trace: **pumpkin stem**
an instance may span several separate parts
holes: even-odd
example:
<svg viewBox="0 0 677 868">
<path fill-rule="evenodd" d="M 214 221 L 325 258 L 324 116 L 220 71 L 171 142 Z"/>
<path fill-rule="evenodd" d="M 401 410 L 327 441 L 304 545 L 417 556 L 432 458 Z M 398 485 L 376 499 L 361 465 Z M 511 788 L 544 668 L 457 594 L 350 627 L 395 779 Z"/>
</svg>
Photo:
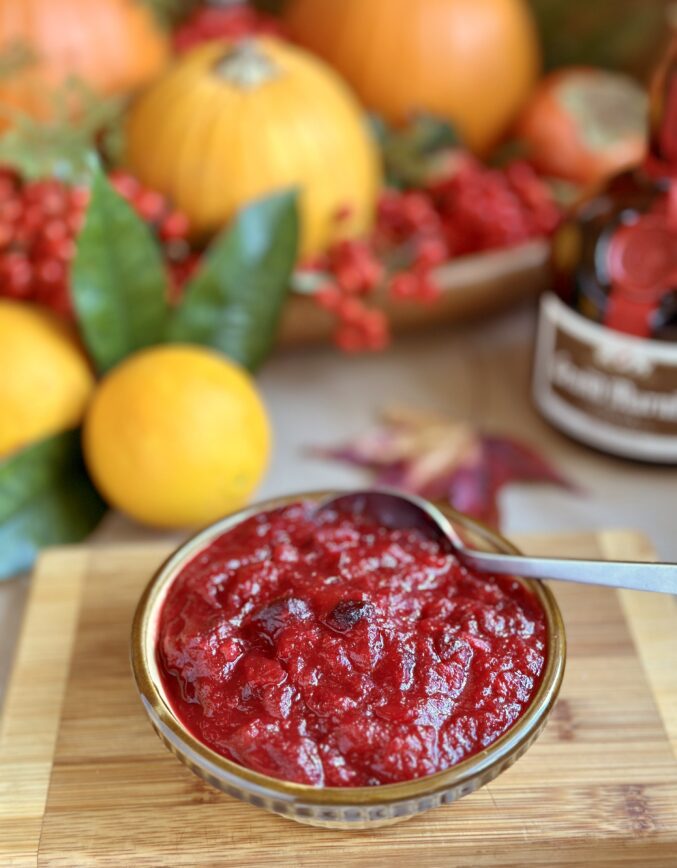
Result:
<svg viewBox="0 0 677 868">
<path fill-rule="evenodd" d="M 280 75 L 280 68 L 268 55 L 264 53 L 256 39 L 242 39 L 230 48 L 226 54 L 216 64 L 216 72 L 228 82 L 244 90 L 253 90 L 274 79 Z"/>
</svg>

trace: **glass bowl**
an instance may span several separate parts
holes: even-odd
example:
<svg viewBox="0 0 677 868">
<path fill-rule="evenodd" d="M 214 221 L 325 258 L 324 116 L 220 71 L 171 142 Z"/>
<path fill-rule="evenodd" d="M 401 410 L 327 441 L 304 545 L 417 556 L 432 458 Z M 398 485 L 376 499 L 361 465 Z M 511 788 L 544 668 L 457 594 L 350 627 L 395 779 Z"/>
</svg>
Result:
<svg viewBox="0 0 677 868">
<path fill-rule="evenodd" d="M 158 735 L 172 753 L 202 779 L 224 793 L 266 810 L 308 825 L 338 829 L 365 829 L 396 823 L 443 804 L 449 804 L 487 784 L 521 757 L 540 733 L 552 709 L 561 685 L 565 664 L 565 631 L 559 608 L 550 590 L 538 581 L 520 579 L 538 598 L 546 614 L 548 641 L 546 668 L 541 684 L 530 705 L 513 726 L 487 748 L 444 771 L 406 782 L 366 787 L 315 787 L 280 780 L 247 769 L 214 752 L 192 735 L 176 717 L 165 694 L 156 660 L 156 639 L 159 614 L 168 589 L 185 564 L 226 530 L 256 513 L 303 500 L 319 501 L 338 493 L 328 491 L 296 494 L 259 503 L 223 519 L 200 532 L 184 544 L 161 566 L 141 596 L 133 621 L 131 654 L 133 672 L 144 709 Z M 447 507 L 436 504 L 455 522 L 459 523 L 472 544 L 489 551 L 518 552 L 509 542 L 487 528 Z"/>
</svg>

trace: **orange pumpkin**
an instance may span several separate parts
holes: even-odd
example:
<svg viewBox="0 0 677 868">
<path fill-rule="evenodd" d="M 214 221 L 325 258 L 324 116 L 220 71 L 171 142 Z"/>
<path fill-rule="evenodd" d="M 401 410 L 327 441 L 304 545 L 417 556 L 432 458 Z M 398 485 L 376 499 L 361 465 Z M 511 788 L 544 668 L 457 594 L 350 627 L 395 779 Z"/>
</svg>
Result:
<svg viewBox="0 0 677 868">
<path fill-rule="evenodd" d="M 40 119 L 49 119 L 54 107 L 54 94 L 71 78 L 82 80 L 97 93 L 107 95 L 129 92 L 144 84 L 162 70 L 169 58 L 169 39 L 157 25 L 149 8 L 136 0 L 0 0 L 0 55 L 5 55 L 15 47 L 26 49 L 31 61 L 13 74 L 0 77 L 0 109 L 18 110 Z"/>
<path fill-rule="evenodd" d="M 467 144 L 479 153 L 488 151 L 510 124 L 530 93 L 539 71 L 539 50 L 536 30 L 525 0 L 290 0 L 284 17 L 293 38 L 331 63 L 341 72 L 369 108 L 398 124 L 415 110 L 426 110 L 452 120 Z"/>
<path fill-rule="evenodd" d="M 301 250 L 304 255 L 316 254 L 338 237 L 363 234 L 371 225 L 380 181 L 379 155 L 358 102 L 337 75 L 316 57 L 274 38 L 258 38 L 235 44 L 208 42 L 188 53 L 140 97 L 129 113 L 126 131 L 126 163 L 143 183 L 167 195 L 188 217 L 196 237 L 205 237 L 219 229 L 245 204 L 279 189 L 293 187 L 300 190 L 302 233 Z M 345 210 L 345 218 L 339 221 L 336 214 Z"/>
</svg>

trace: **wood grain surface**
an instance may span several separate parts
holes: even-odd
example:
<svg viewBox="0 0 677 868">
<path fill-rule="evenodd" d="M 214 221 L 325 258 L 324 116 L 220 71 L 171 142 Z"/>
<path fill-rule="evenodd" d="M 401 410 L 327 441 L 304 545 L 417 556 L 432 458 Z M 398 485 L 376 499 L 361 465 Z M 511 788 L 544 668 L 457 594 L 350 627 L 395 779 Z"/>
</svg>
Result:
<svg viewBox="0 0 677 868">
<path fill-rule="evenodd" d="M 144 715 L 131 678 L 128 647 L 131 616 L 142 587 L 167 552 L 167 547 L 142 544 L 89 550 L 81 548 L 56 550 L 44 556 L 36 575 L 0 737 L 0 865 L 89 866 L 376 866 L 545 866 L 677 866 L 677 607 L 675 599 L 559 584 L 555 589 L 567 625 L 569 644 L 568 667 L 560 699 L 543 736 L 524 758 L 490 785 L 460 802 L 387 829 L 357 833 L 315 830 L 263 812 L 213 791 L 177 762 L 158 741 Z M 523 547 L 535 553 L 645 558 L 652 556 L 645 539 L 634 533 L 610 533 L 519 539 Z"/>
</svg>

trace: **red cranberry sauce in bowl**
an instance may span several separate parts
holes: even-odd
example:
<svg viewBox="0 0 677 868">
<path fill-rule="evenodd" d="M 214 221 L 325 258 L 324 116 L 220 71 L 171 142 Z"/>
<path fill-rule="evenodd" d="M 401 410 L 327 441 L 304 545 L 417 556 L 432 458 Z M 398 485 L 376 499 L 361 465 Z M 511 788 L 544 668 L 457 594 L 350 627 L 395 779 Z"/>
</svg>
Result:
<svg viewBox="0 0 677 868">
<path fill-rule="evenodd" d="M 318 511 L 315 503 L 301 502 L 254 515 L 224 532 L 183 567 L 169 588 L 159 616 L 156 655 L 164 689 L 176 718 L 199 741 L 230 760 L 267 776 L 318 787 L 360 787 L 408 781 L 442 771 L 491 745 L 521 717 L 539 688 L 547 658 L 547 619 L 537 597 L 518 579 L 475 574 L 416 530 L 389 530 L 365 518 Z"/>
</svg>

